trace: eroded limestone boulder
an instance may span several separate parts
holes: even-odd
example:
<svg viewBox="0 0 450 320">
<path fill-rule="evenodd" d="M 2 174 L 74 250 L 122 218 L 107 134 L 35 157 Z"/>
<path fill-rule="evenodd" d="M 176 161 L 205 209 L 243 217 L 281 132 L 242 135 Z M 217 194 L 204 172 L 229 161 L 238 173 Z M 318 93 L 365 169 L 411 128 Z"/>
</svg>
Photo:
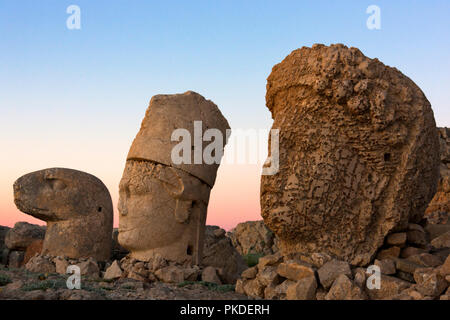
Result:
<svg viewBox="0 0 450 320">
<path fill-rule="evenodd" d="M 113 209 L 110 195 L 105 185 L 97 178 L 87 173 L 75 170 L 62 168 L 52 168 L 31 173 L 23 176 L 14 183 L 14 201 L 19 210 L 30 215 L 47 222 L 47 228 L 43 245 L 42 254 L 53 256 L 64 256 L 76 259 L 92 257 L 96 260 L 101 261 L 108 260 L 111 252 L 113 213 Z"/>
<path fill-rule="evenodd" d="M 311 47 L 295 50 L 280 63 L 274 66 L 267 82 L 266 103 L 274 118 L 273 129 L 279 129 L 279 171 L 273 175 L 263 175 L 261 181 L 261 206 L 264 222 L 278 237 L 280 250 L 285 254 L 291 252 L 323 252 L 347 261 L 354 265 L 367 265 L 389 233 L 407 228 L 408 222 L 420 221 L 429 202 L 435 193 L 439 174 L 439 143 L 434 117 L 430 104 L 418 86 L 396 69 L 386 66 L 378 60 L 367 58 L 356 48 L 348 48 L 343 45 L 315 45 Z"/>
</svg>

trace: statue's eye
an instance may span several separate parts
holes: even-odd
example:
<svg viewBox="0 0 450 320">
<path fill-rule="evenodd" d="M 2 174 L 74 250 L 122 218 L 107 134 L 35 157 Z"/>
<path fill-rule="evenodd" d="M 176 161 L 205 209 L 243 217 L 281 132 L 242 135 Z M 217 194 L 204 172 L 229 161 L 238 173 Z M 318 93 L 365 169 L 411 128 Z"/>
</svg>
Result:
<svg viewBox="0 0 450 320">
<path fill-rule="evenodd" d="M 61 180 L 57 179 L 47 179 L 52 189 L 52 190 L 56 191 L 60 191 L 65 189 L 66 188 L 66 184 Z"/>
</svg>

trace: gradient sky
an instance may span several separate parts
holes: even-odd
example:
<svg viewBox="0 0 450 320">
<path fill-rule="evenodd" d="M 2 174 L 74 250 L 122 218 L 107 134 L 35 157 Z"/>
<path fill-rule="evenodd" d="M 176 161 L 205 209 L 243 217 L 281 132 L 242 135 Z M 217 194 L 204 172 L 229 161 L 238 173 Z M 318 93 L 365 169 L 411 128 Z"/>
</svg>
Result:
<svg viewBox="0 0 450 320">
<path fill-rule="evenodd" d="M 68 1 L 0 0 L 0 168 L 0 225 L 12 226 L 17 221 L 42 222 L 19 212 L 13 204 L 12 182 L 25 173 L 51 167 L 65 167 L 86 171 L 100 178 L 109 187 L 115 206 L 118 199 L 118 186 L 129 147 L 139 128 L 150 98 L 159 93 L 180 93 L 193 90 L 214 101 L 220 108 L 233 129 L 242 128 L 269 129 L 272 121 L 265 104 L 265 85 L 272 66 L 284 59 L 292 50 L 317 43 L 342 43 L 360 48 L 365 55 L 396 67 L 418 84 L 432 104 L 438 126 L 450 126 L 450 18 L 450 1 L 400 1 L 299 1 L 224 1 L 74 0 Z M 229 165 L 220 166 L 216 184 L 211 195 L 207 223 L 230 229 L 240 222 L 260 219 L 259 195 L 260 165 Z M 81 30 L 66 29 L 67 8 L 71 3 L 81 7 Z M 368 30 L 366 8 L 373 3 L 381 8 L 381 30 Z M 115 226 L 118 222 L 118 213 L 115 207 Z"/>
</svg>

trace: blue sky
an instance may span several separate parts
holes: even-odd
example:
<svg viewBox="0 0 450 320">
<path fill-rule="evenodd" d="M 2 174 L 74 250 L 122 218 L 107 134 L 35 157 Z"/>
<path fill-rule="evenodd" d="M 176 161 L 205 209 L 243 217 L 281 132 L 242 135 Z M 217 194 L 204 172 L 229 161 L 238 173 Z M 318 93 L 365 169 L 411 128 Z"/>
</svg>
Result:
<svg viewBox="0 0 450 320">
<path fill-rule="evenodd" d="M 359 47 L 368 57 L 377 57 L 386 64 L 395 66 L 413 79 L 423 90 L 434 106 L 438 123 L 450 126 L 450 112 L 445 104 L 450 100 L 448 76 L 450 69 L 450 1 L 250 1 L 124 1 L 0 0 L 0 101 L 2 110 L 15 115 L 24 112 L 70 112 L 75 108 L 77 113 L 112 113 L 119 118 L 141 116 L 146 103 L 153 94 L 195 90 L 216 102 L 235 126 L 250 126 L 271 124 L 264 106 L 265 83 L 272 67 L 293 50 L 304 45 L 339 43 Z M 368 30 L 366 26 L 366 9 L 371 3 L 381 7 L 382 30 Z M 65 22 L 68 16 L 66 9 L 71 3 L 81 7 L 82 30 L 67 30 Z"/>
<path fill-rule="evenodd" d="M 265 106 L 265 86 L 272 67 L 295 49 L 317 43 L 342 43 L 360 48 L 362 52 L 402 71 L 420 86 L 432 104 L 437 124 L 450 127 L 450 18 L 450 0 L 332 1 L 231 1 L 70 0 L 0 0 L 0 149 L 8 151 L 8 156 L 0 158 L 0 195 L 7 204 L 0 203 L 0 210 L 12 202 L 10 189 L 14 179 L 26 172 L 52 166 L 72 167 L 96 174 L 106 182 L 114 196 L 130 143 L 136 134 L 151 96 L 161 93 L 176 93 L 193 90 L 214 101 L 221 109 L 233 128 L 270 128 L 272 120 Z M 81 30 L 69 30 L 66 26 L 66 8 L 73 3 L 81 8 Z M 381 30 L 368 30 L 366 8 L 373 3 L 381 8 Z"/>
</svg>

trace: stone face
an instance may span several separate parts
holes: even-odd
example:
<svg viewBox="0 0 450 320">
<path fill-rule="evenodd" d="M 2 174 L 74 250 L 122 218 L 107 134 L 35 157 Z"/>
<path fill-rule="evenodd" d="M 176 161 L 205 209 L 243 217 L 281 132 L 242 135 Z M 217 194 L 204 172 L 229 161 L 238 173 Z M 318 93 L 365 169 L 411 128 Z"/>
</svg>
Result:
<svg viewBox="0 0 450 320">
<path fill-rule="evenodd" d="M 333 282 L 333 284 L 329 291 L 325 296 L 325 300 L 366 300 L 367 296 L 361 288 L 353 283 L 346 275 L 342 274 Z"/>
<path fill-rule="evenodd" d="M 331 286 L 335 280 L 339 275 L 343 274 L 349 277 L 352 277 L 352 273 L 349 265 L 347 262 L 335 260 L 331 260 L 333 261 L 328 262 L 321 267 L 318 271 L 319 280 L 323 287 L 327 289 L 331 287 Z"/>
<path fill-rule="evenodd" d="M 273 232 L 261 221 L 248 221 L 243 223 L 239 223 L 228 235 L 232 241 L 233 245 L 241 255 L 245 255 L 249 253 L 261 253 L 265 255 L 269 255 L 277 251 Z"/>
<path fill-rule="evenodd" d="M 155 95 L 151 100 L 140 129 L 130 148 L 119 189 L 119 244 L 129 251 L 132 257 L 142 261 L 149 261 L 155 254 L 159 254 L 166 259 L 180 263 L 200 264 L 203 257 L 203 251 L 206 216 L 210 193 L 215 181 L 217 171 L 223 152 L 229 126 L 227 122 L 216 105 L 195 92 L 190 91 L 183 94 L 165 95 Z M 214 129 L 214 159 L 206 159 L 201 155 L 206 153 L 211 142 L 202 140 L 204 132 L 208 137 L 207 129 Z M 181 153 L 184 157 L 178 160 Z"/>
<path fill-rule="evenodd" d="M 233 246 L 229 238 L 225 236 L 225 231 L 216 226 L 206 226 L 205 235 L 202 264 L 205 266 L 210 266 L 222 270 L 220 277 L 224 283 L 234 284 L 241 274 L 247 267 L 243 258 Z"/>
<path fill-rule="evenodd" d="M 315 276 L 310 276 L 301 279 L 288 287 L 286 291 L 286 300 L 315 300 L 317 287 L 317 282 Z"/>
<path fill-rule="evenodd" d="M 439 172 L 439 142 L 431 106 L 421 90 L 408 78 L 394 68 L 388 67 L 376 59 L 368 59 L 358 49 L 337 45 L 329 46 L 316 45 L 312 47 L 295 50 L 279 64 L 273 67 L 267 83 L 266 104 L 272 114 L 274 121 L 272 128 L 279 129 L 279 171 L 273 175 L 263 175 L 261 181 L 261 209 L 265 224 L 278 236 L 280 250 L 284 253 L 295 252 L 323 252 L 347 261 L 354 265 L 366 265 L 383 242 L 387 234 L 406 227 L 409 221 L 419 222 L 436 190 Z M 267 166 L 272 165 L 270 156 Z"/>
<path fill-rule="evenodd" d="M 91 257 L 97 260 L 102 261 L 109 259 L 111 253 L 113 213 L 112 201 L 109 192 L 104 184 L 97 178 L 87 173 L 70 169 L 58 168 L 52 168 L 31 173 L 21 177 L 14 184 L 14 201 L 19 210 L 47 222 L 47 226 L 42 253 L 53 256 L 66 256 L 74 259 Z"/>
<path fill-rule="evenodd" d="M 25 251 L 28 246 L 34 241 L 37 240 L 44 239 L 45 233 L 45 227 L 40 226 L 31 224 L 26 222 L 17 222 L 12 229 L 8 231 L 5 237 L 5 245 L 11 250 L 16 250 Z"/>
</svg>

